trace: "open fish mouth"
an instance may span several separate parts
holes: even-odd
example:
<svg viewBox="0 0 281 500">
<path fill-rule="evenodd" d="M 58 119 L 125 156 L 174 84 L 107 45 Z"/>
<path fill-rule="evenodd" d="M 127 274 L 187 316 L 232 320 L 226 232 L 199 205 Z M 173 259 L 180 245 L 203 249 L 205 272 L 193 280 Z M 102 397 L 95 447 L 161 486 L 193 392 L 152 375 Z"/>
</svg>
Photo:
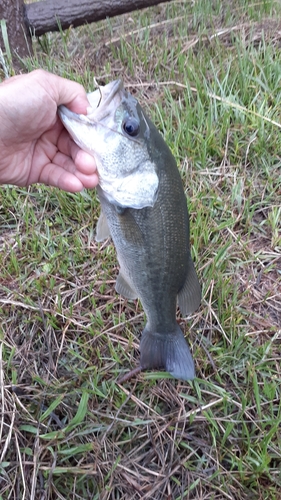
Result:
<svg viewBox="0 0 281 500">
<path fill-rule="evenodd" d="M 122 80 L 116 80 L 102 87 L 98 87 L 96 91 L 90 94 L 88 94 L 88 98 L 91 105 L 92 109 L 96 111 L 98 107 L 100 109 L 109 107 L 118 94 L 120 96 L 120 94 L 124 93 L 124 88 Z M 88 114 L 90 114 L 90 110 Z"/>
<path fill-rule="evenodd" d="M 65 125 L 66 119 L 93 126 L 97 124 L 109 114 L 109 110 L 113 103 L 116 107 L 121 101 L 121 95 L 124 91 L 123 81 L 119 80 L 116 80 L 103 87 L 100 87 L 93 92 L 87 95 L 90 105 L 87 111 L 87 115 L 74 113 L 65 106 L 63 105 L 59 106 L 58 111 L 60 118 Z M 114 101 L 119 101 L 115 103 Z"/>
</svg>

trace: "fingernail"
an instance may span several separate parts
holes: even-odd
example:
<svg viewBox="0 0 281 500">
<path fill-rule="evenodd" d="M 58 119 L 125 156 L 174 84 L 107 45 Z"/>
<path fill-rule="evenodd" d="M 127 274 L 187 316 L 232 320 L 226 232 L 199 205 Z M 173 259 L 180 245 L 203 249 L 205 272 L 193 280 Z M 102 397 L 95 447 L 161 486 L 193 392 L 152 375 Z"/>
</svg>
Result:
<svg viewBox="0 0 281 500">
<path fill-rule="evenodd" d="M 88 115 L 94 112 L 94 108 L 90 106 L 88 106 L 87 109 L 87 115 Z"/>
</svg>

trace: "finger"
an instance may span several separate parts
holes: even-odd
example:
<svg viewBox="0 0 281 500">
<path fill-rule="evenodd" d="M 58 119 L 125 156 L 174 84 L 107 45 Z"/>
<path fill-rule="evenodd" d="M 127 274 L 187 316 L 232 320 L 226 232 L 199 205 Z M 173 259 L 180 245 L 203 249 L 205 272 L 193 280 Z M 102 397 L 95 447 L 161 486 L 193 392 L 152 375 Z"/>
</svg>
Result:
<svg viewBox="0 0 281 500">
<path fill-rule="evenodd" d="M 96 172 L 89 175 L 84 174 L 78 171 L 73 161 L 65 155 L 61 153 L 57 153 L 51 163 L 47 163 L 42 170 L 39 181 L 44 184 L 54 186 L 69 192 L 76 192 L 80 191 L 84 188 L 88 188 L 90 189 L 96 187 L 98 183 L 98 177 Z"/>
<path fill-rule="evenodd" d="M 57 104 L 57 106 L 64 104 L 68 106 L 73 112 L 86 114 L 89 104 L 85 90 L 81 84 L 58 76 L 40 69 L 32 72 L 32 78 L 36 79 L 37 81 Z"/>
<path fill-rule="evenodd" d="M 39 182 L 45 185 L 53 186 L 69 192 L 77 192 L 81 191 L 84 187 L 82 183 L 73 173 L 65 171 L 62 167 L 54 163 L 50 163 L 45 165 L 45 166 L 41 173 L 40 177 Z"/>
<path fill-rule="evenodd" d="M 85 152 L 78 147 L 74 142 L 73 144 L 73 149 L 71 155 L 76 166 L 78 171 L 82 174 L 89 175 L 94 174 L 98 175 L 97 172 L 96 163 L 94 158 L 86 152 Z"/>
<path fill-rule="evenodd" d="M 94 157 L 85 152 L 78 146 L 75 143 L 70 136 L 68 132 L 64 129 L 60 135 L 58 141 L 57 146 L 60 152 L 72 158 L 76 166 L 78 171 L 86 175 L 90 175 L 96 172 L 96 163 Z"/>
</svg>

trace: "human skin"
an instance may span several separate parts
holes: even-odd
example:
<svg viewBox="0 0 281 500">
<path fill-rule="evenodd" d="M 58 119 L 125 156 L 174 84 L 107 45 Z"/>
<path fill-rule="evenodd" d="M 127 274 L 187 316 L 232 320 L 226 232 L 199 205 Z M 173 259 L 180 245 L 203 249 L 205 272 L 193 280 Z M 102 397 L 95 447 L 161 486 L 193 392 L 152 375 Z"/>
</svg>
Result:
<svg viewBox="0 0 281 500">
<path fill-rule="evenodd" d="M 27 186 L 36 183 L 54 186 L 69 192 L 78 192 L 85 188 L 94 188 L 98 183 L 98 177 L 94 158 L 79 148 L 74 142 L 62 124 L 57 113 L 58 106 L 63 104 L 76 113 L 85 114 L 89 105 L 84 88 L 77 83 L 60 77 L 42 70 L 36 70 L 31 73 L 12 77 L 0 84 L 0 184 L 11 184 L 19 186 Z"/>
</svg>

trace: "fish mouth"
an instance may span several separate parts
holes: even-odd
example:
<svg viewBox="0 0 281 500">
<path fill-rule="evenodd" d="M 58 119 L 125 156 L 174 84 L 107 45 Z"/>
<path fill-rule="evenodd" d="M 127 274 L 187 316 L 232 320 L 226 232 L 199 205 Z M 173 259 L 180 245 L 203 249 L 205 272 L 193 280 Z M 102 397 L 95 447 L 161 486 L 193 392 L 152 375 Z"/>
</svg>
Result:
<svg viewBox="0 0 281 500">
<path fill-rule="evenodd" d="M 103 87 L 99 87 L 96 91 L 88 95 L 88 98 L 92 108 L 94 110 L 98 108 L 105 107 L 109 106 L 119 93 L 124 93 L 124 88 L 122 80 L 118 79 L 108 84 Z M 99 97 L 99 101 L 96 105 L 96 95 L 100 96 Z"/>
<path fill-rule="evenodd" d="M 58 106 L 58 114 L 64 124 L 66 119 L 68 120 L 89 125 L 95 125 L 107 116 L 112 108 L 112 105 L 117 106 L 121 101 L 124 92 L 124 88 L 122 80 L 116 80 L 104 86 L 97 87 L 99 88 L 91 93 L 87 94 L 88 100 L 90 105 L 87 112 L 87 115 L 82 114 L 78 114 L 68 109 L 66 106 L 62 105 Z"/>
</svg>

